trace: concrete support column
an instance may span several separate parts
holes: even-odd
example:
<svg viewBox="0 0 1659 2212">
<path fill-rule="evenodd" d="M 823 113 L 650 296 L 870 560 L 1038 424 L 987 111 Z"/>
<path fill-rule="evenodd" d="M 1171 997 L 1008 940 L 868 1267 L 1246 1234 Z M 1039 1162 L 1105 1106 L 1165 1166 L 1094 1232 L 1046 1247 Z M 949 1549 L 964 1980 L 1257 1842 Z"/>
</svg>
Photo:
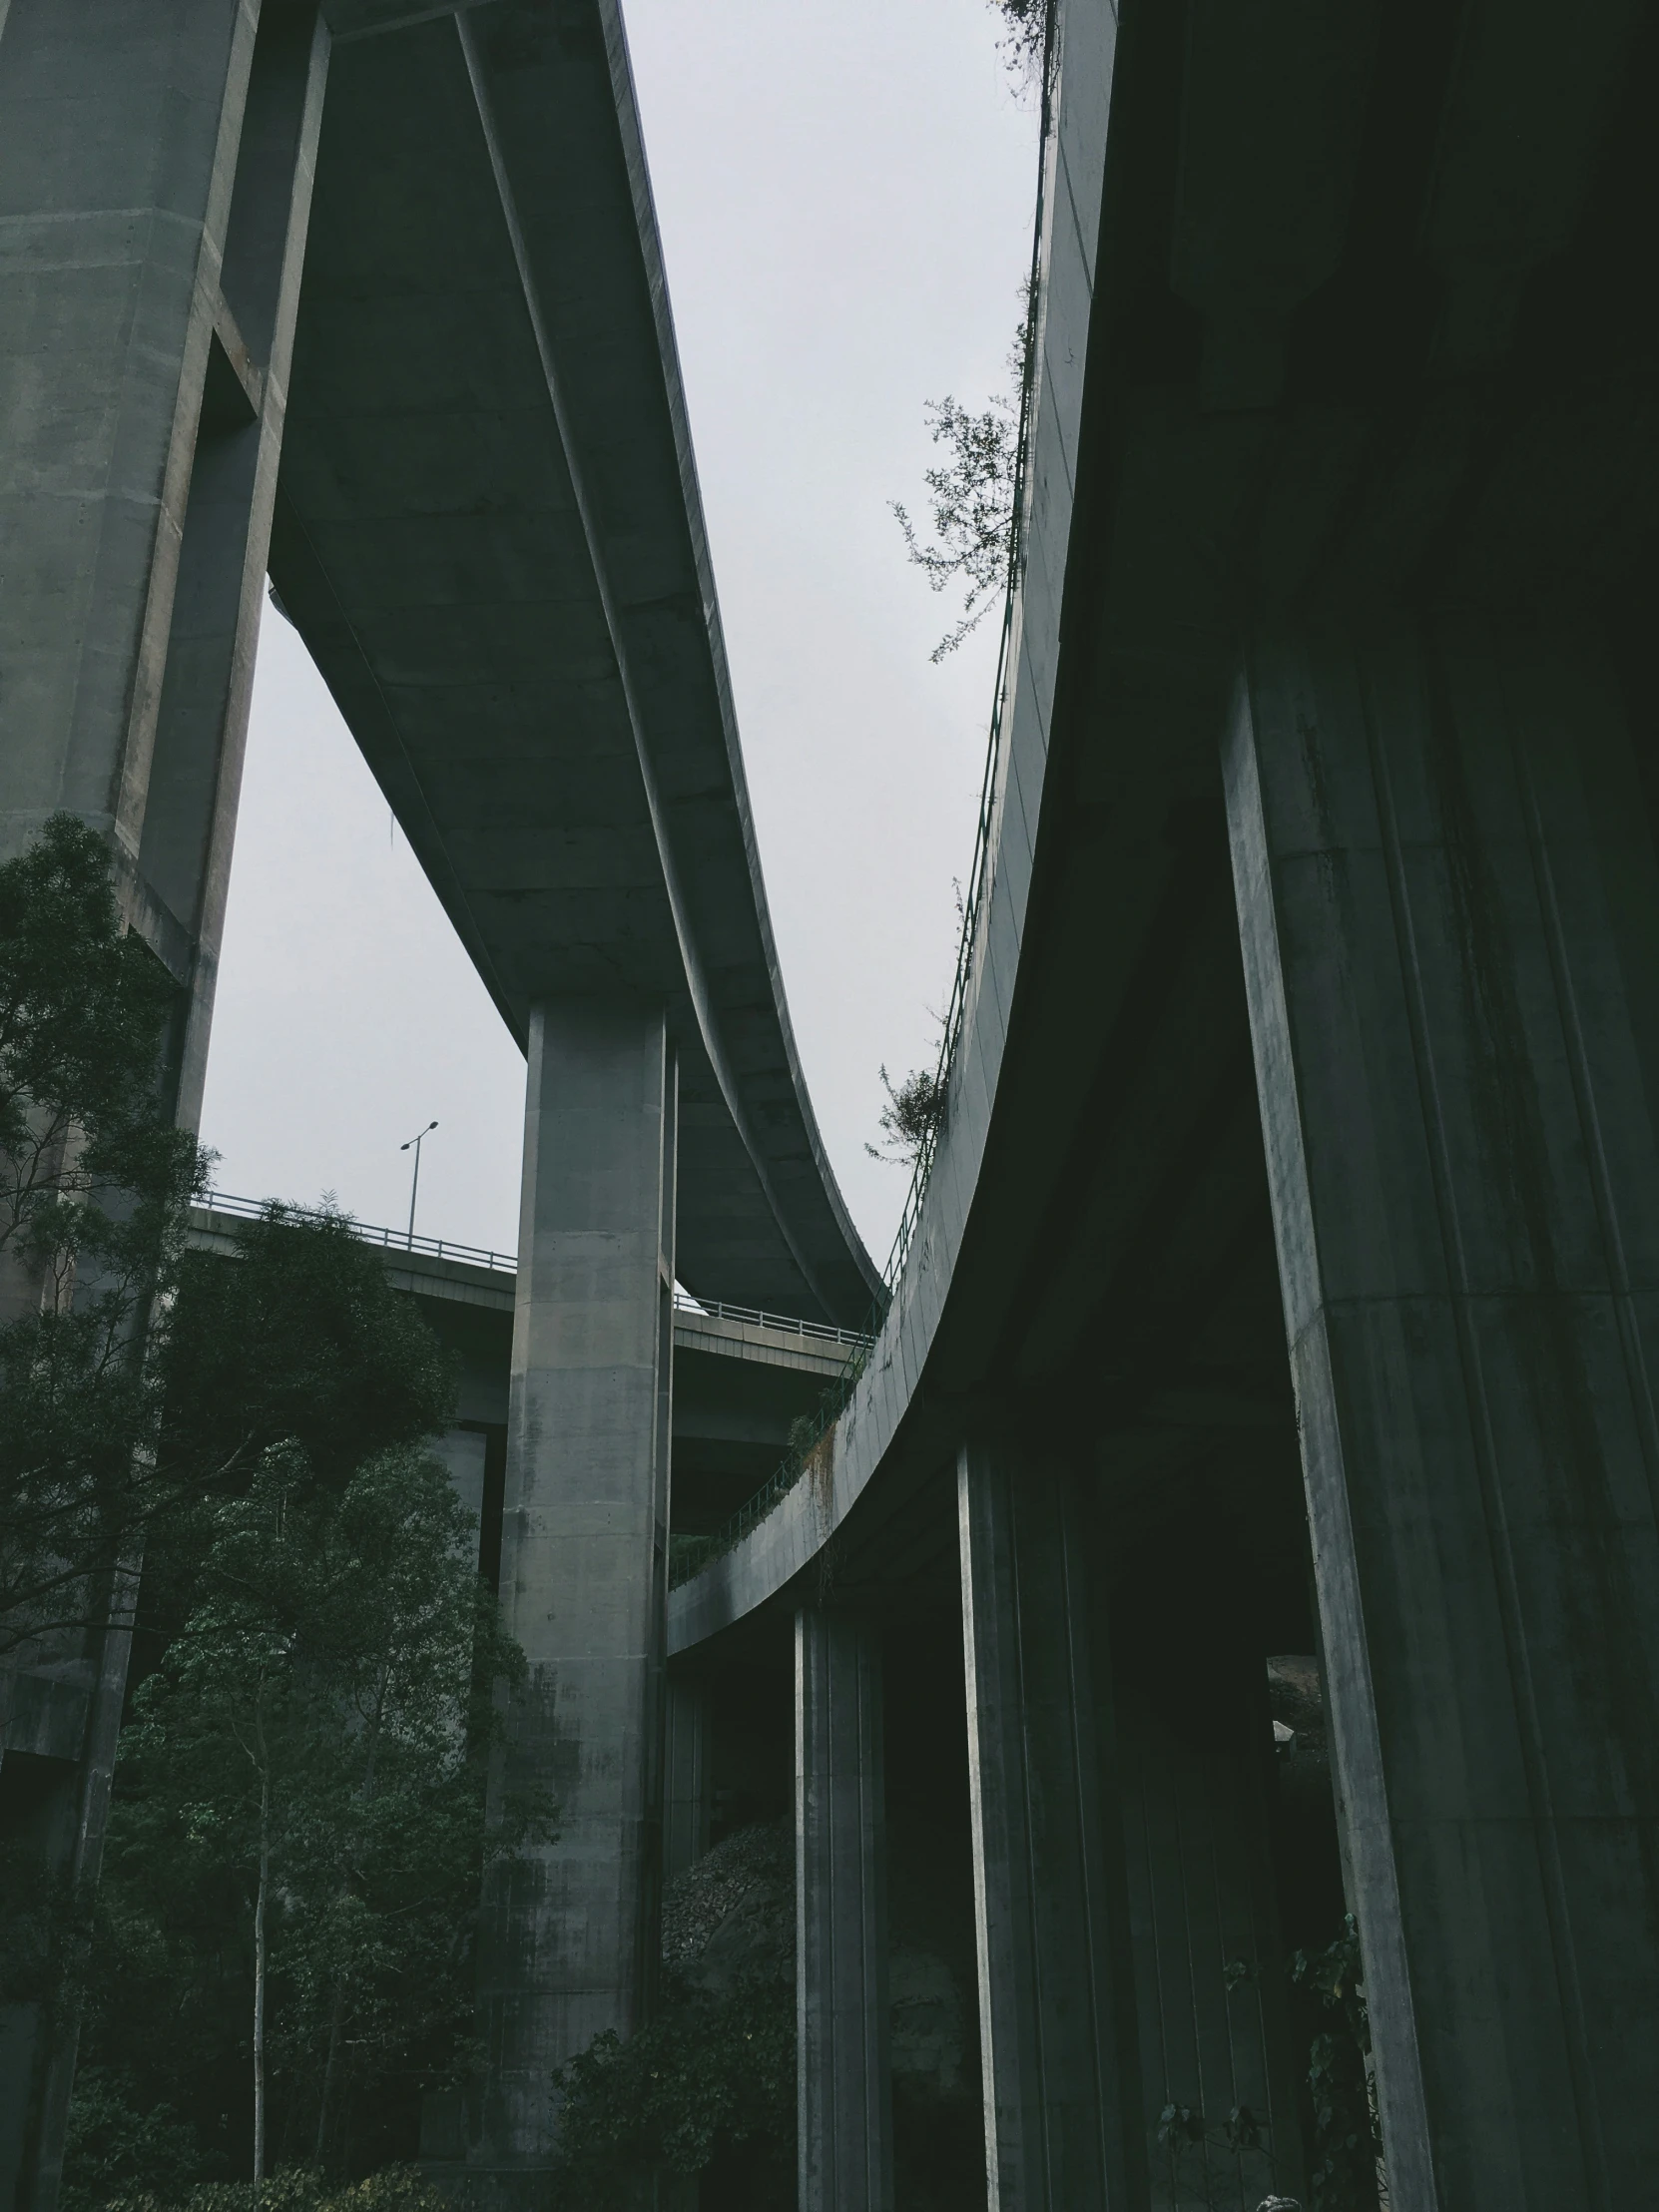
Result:
<svg viewBox="0 0 1659 2212">
<path fill-rule="evenodd" d="M 882 1697 L 879 1639 L 873 1624 L 852 1615 L 803 1606 L 796 1615 L 796 1761 L 799 2203 L 802 2212 L 890 2212 L 893 2191 L 887 1961 Z"/>
<path fill-rule="evenodd" d="M 1323 1627 L 1332 1726 L 1366 1965 L 1394 2212 L 1495 2204 L 1567 2212 L 1643 2202 L 1659 2162 L 1659 868 L 1616 676 L 1594 637 L 1400 622 L 1257 640 L 1237 695 L 1223 755 L 1237 896 Z"/>
<path fill-rule="evenodd" d="M 181 985 L 165 1080 L 178 1120 L 192 1127 L 199 1112 L 329 36 L 308 0 L 9 0 L 0 11 L 0 537 L 6 549 L 0 630 L 0 856 L 22 849 L 55 810 L 71 811 L 109 839 L 123 911 Z M 117 1578 L 105 1629 L 57 1638 L 11 1664 L 0 1705 L 13 1716 L 50 1710 L 49 1752 L 5 1732 L 0 1829 L 20 1824 L 78 1882 L 96 1882 L 127 1667 L 137 1564 Z M 76 2037 L 13 2013 L 0 2040 L 0 2211 L 50 2212 L 55 2202 Z M 25 1798 L 52 1797 L 50 1822 L 13 1807 L 14 1782 Z M 37 1761 L 60 1766 L 49 1788 Z"/>
<path fill-rule="evenodd" d="M 1066 1467 L 999 1442 L 974 1441 L 959 1456 L 958 1497 L 989 2207 L 992 2212 L 1110 2212 L 1141 2203 L 1145 2177 L 1122 1855 L 1112 1771 L 1110 1687 L 1103 1634 L 1097 1633 L 1074 1479 Z"/>
<path fill-rule="evenodd" d="M 485 1883 L 479 1998 L 489 2063 L 479 2161 L 498 2170 L 532 2172 L 549 2162 L 557 2128 L 552 2072 L 607 2028 L 630 2034 L 653 2004 L 658 1966 L 677 1083 L 662 1009 L 594 1001 L 560 1001 L 531 1008 L 523 1190 L 502 1542 L 501 1596 L 506 1626 L 527 1652 L 529 1678 L 514 1697 L 493 1791 L 536 1789 L 556 1800 L 557 1840 L 495 1864 Z"/>
<path fill-rule="evenodd" d="M 712 1802 L 712 1771 L 709 1696 L 706 1682 L 694 1675 L 671 1676 L 667 1684 L 663 1877 L 665 1883 L 702 1858 L 709 1849 Z"/>
<path fill-rule="evenodd" d="M 181 1120 L 193 1123 L 200 1101 L 329 45 L 314 0 L 11 0 L 0 39 L 0 195 L 7 235 L 0 261 L 0 415 L 9 430 L 0 497 L 0 536 L 11 550 L 0 614 L 0 854 L 18 850 L 54 809 L 68 809 L 110 837 L 126 914 L 188 989 L 173 1061 Z"/>
</svg>

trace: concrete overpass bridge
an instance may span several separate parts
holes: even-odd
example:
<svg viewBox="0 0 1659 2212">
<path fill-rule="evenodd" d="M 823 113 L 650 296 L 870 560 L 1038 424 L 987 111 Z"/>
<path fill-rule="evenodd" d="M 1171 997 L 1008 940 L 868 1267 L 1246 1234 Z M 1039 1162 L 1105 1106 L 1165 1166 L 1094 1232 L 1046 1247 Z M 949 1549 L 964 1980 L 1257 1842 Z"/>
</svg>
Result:
<svg viewBox="0 0 1659 2212">
<path fill-rule="evenodd" d="M 838 1205 L 800 1082 L 764 913 L 619 19 L 602 0 L 257 10 L 211 1 L 13 0 L 0 33 L 0 185 L 9 245 L 1 328 L 21 583 L 0 596 L 7 837 L 66 803 L 109 830 L 135 922 L 187 986 L 175 1076 L 185 1116 L 199 1096 L 258 596 L 267 565 L 530 1061 L 525 1187 L 503 1485 L 502 1598 L 533 1665 L 514 1756 L 572 1776 L 561 1843 L 509 1870 L 486 1902 L 487 2090 L 467 2150 L 476 2176 L 533 2177 L 551 2154 L 551 2064 L 648 2004 L 668 1726 L 797 1824 L 803 2206 L 885 2205 L 893 2161 L 888 1913 L 919 1887 L 964 1965 L 991 2205 L 1252 2204 L 1269 2182 L 1299 2194 L 1317 2150 L 1279 1960 L 1358 1916 L 1391 2206 L 1640 2204 L 1659 2153 L 1659 1436 L 1650 1372 L 1659 1258 L 1652 618 L 1656 513 L 1655 22 L 1631 0 L 1586 0 L 1570 26 L 1533 8 L 1216 10 L 1195 0 L 1060 0 L 1052 30 L 1035 360 L 1010 644 L 939 1136 L 879 1334 L 834 1427 L 773 1508 L 666 1596 L 674 1289 L 855 1328 L 876 1284 Z M 1273 1766 L 1270 1697 L 1296 1671 L 1321 1684 L 1335 1788 L 1293 1792 Z M 81 1760 L 80 1849 L 96 1857 L 97 1763 Z"/>
<path fill-rule="evenodd" d="M 860 1332 L 714 1301 L 698 1302 L 677 1287 L 673 1302 L 673 1385 L 671 1419 L 674 1533 L 692 1546 L 711 1544 L 789 1454 L 792 1424 L 813 1419 L 871 1341 Z M 442 1450 L 479 1525 L 480 1569 L 493 1584 L 499 1580 L 517 1271 L 516 1256 L 354 1223 L 356 1236 L 383 1251 L 389 1282 L 417 1302 L 422 1317 L 455 1361 L 458 1377 L 454 1423 L 441 1440 Z M 265 1211 L 258 1203 L 216 1193 L 191 1213 L 190 1248 L 235 1260 L 244 1224 Z"/>
</svg>

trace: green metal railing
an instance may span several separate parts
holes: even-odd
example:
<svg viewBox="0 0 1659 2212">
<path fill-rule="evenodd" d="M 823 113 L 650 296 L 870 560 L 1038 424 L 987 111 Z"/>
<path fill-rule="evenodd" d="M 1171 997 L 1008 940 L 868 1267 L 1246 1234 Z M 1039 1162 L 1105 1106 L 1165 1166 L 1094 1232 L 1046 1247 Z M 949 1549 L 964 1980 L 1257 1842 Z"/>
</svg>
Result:
<svg viewBox="0 0 1659 2212">
<path fill-rule="evenodd" d="M 814 1454 L 849 1400 L 895 1294 L 919 1221 L 932 1168 L 947 1121 L 950 1079 L 965 1017 L 981 925 L 989 895 L 1004 717 L 1012 684 L 1011 651 L 1021 569 L 1025 498 L 1032 424 L 1044 212 L 1044 180 L 1053 122 L 1055 4 L 1049 0 L 1045 20 L 1038 172 L 1030 276 L 1026 355 L 1023 367 L 1005 595 L 993 700 L 974 842 L 950 996 L 942 1026 L 932 1094 L 939 1107 L 918 1144 L 905 1200 L 883 1274 L 886 1295 L 871 1309 L 869 1335 L 825 1395 L 810 1441 L 797 1440 L 774 1476 L 715 1533 L 671 1538 L 670 1587 L 677 1586 L 741 1542 L 801 1480 Z"/>
<path fill-rule="evenodd" d="M 451 1260 L 507 1273 L 516 1272 L 516 1255 L 442 1239 L 358 1223 L 354 1218 L 345 1217 L 351 1235 L 357 1240 L 386 1250 Z M 273 1202 L 255 1200 L 211 1190 L 196 1203 L 204 1210 L 245 1220 L 261 1220 L 269 1211 Z M 343 1218 L 317 1209 L 282 1202 L 281 1211 L 286 1218 L 302 1221 L 319 1221 Z"/>
<path fill-rule="evenodd" d="M 815 1452 L 843 1409 L 866 1363 L 874 1339 L 864 1337 L 843 1370 L 827 1390 L 808 1442 L 798 1440 L 766 1485 L 743 1504 L 718 1531 L 699 1535 L 670 1535 L 670 1587 L 678 1586 L 715 1558 L 734 1549 L 802 1478 Z"/>
<path fill-rule="evenodd" d="M 834 1346 L 854 1355 L 868 1348 L 873 1332 L 852 1330 L 721 1301 L 695 1298 L 676 1285 L 673 1296 L 674 1310 L 689 1317 L 714 1319 L 811 1341 L 814 1346 Z M 353 1218 L 284 1203 L 280 1209 L 284 1217 L 304 1221 L 343 1220 L 353 1239 L 380 1249 L 460 1262 L 516 1275 L 517 1255 L 362 1223 Z M 211 1190 L 196 1203 L 206 1212 L 246 1220 L 263 1219 L 273 1204 Z"/>
</svg>

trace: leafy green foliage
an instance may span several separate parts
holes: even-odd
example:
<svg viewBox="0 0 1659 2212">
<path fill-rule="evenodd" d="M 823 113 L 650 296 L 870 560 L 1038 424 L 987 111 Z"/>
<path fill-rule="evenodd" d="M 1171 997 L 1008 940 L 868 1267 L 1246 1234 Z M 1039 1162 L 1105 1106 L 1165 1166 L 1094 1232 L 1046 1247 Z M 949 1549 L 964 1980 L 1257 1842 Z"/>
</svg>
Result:
<svg viewBox="0 0 1659 2212">
<path fill-rule="evenodd" d="M 1267 2139 L 1268 2131 L 1248 2105 L 1233 2105 L 1220 2125 L 1212 2125 L 1198 2108 L 1171 2100 L 1160 2109 L 1153 2138 L 1165 2161 L 1171 2202 L 1198 2202 L 1219 2212 L 1246 2212 L 1273 2177 L 1275 2164 Z"/>
<path fill-rule="evenodd" d="M 163 1314 L 183 1245 L 189 1200 L 204 1176 L 204 1160 L 191 1136 L 172 1127 L 156 1088 L 163 1034 L 177 999 L 172 981 L 138 938 L 122 931 L 104 844 L 72 817 L 55 815 L 28 851 L 0 867 L 0 1652 L 105 1615 L 111 1578 L 136 1550 L 146 1519 L 168 1487 L 153 1459 L 161 1406 L 159 1379 L 146 1355 L 144 1321 L 154 1303 Z"/>
<path fill-rule="evenodd" d="M 1158 2145 L 1167 2150 L 1176 2150 L 1189 2143 L 1203 2142 L 1205 2129 L 1202 2114 L 1192 2107 L 1170 2102 L 1161 2109 L 1155 2136 Z"/>
<path fill-rule="evenodd" d="M 336 1491 L 370 1454 L 414 1441 L 444 1427 L 453 1397 L 453 1374 L 411 1301 L 390 1289 L 382 1256 L 354 1236 L 349 1217 L 327 1210 L 303 1215 L 275 1203 L 238 1231 L 238 1263 L 200 1252 L 186 1256 L 163 1363 L 169 1403 L 162 1447 L 169 1460 L 203 1470 L 248 1462 L 276 1442 L 297 1444 L 315 1481 Z"/>
<path fill-rule="evenodd" d="M 469 1529 L 442 1466 L 409 1447 L 366 1460 L 332 1496 L 292 1445 L 265 1452 L 246 1490 L 215 1505 L 198 1600 L 160 1667 L 140 1689 L 122 1744 L 106 1864 L 87 2050 L 132 2080 L 145 2108 L 165 2107 L 196 2131 L 208 2171 L 247 2170 L 258 1933 L 266 1922 L 274 2149 L 290 2160 L 354 2162 L 377 2149 L 372 2112 L 462 2076 L 471 2065 L 472 1926 L 481 1867 L 490 1684 L 522 1667 L 471 1567 Z M 490 1848 L 509 1849 L 546 1827 L 545 1807 L 507 1806 Z"/>
<path fill-rule="evenodd" d="M 93 1924 L 85 1900 L 78 1895 L 66 1869 L 46 1863 L 30 1842 L 13 1838 L 0 1842 L 0 2005 L 39 2005 L 49 2017 L 72 2014 L 84 1981 Z"/>
<path fill-rule="evenodd" d="M 1005 28 L 1000 44 L 1009 66 L 1024 76 L 1040 67 L 1044 53 L 1052 0 L 991 0 L 1003 20 Z"/>
<path fill-rule="evenodd" d="M 179 1170 L 192 1170 L 191 1147 L 164 1120 L 155 1097 L 156 1052 L 176 995 L 170 978 L 138 938 L 121 929 L 105 845 L 71 815 L 56 815 L 27 851 L 0 867 L 0 1248 L 19 1242 L 49 1262 L 90 1248 L 88 1238 L 110 1230 L 100 1202 L 114 1194 L 171 1195 Z M 73 1200 L 90 1219 L 60 1218 L 63 1200 Z"/>
<path fill-rule="evenodd" d="M 1013 522 L 1013 496 L 1017 459 L 1018 414 L 1010 400 L 997 396 L 984 411 L 974 413 L 949 394 L 925 404 L 933 443 L 945 447 L 945 460 L 923 473 L 930 496 L 933 542 L 923 542 L 902 503 L 889 503 L 904 537 L 908 558 L 923 571 L 931 590 L 939 594 L 959 581 L 963 587 L 963 614 L 929 655 L 935 664 L 957 649 L 978 627 L 1006 589 Z"/>
<path fill-rule="evenodd" d="M 905 506 L 889 502 L 904 538 L 908 559 L 922 570 L 931 590 L 939 594 L 959 582 L 964 589 L 962 616 L 929 655 L 935 664 L 957 649 L 1005 595 L 1013 557 L 1022 416 L 1031 367 L 1032 296 L 1029 284 L 1023 287 L 1024 309 L 1008 356 L 1009 392 L 992 397 L 986 410 L 975 414 L 950 395 L 924 404 L 933 444 L 944 447 L 944 460 L 923 474 L 930 496 L 931 543 L 921 540 Z"/>
<path fill-rule="evenodd" d="M 121 2071 L 83 2064 L 77 2072 L 67 2148 L 68 2177 L 60 2194 L 60 2212 L 91 2212 L 136 2190 L 150 2191 L 160 2200 L 178 2200 L 188 2193 L 202 2155 L 194 2130 L 167 2107 L 146 2102 L 134 2079 Z"/>
<path fill-rule="evenodd" d="M 885 1151 L 867 1143 L 865 1149 L 870 1157 L 909 1166 L 930 1145 L 943 1123 L 948 1085 L 939 1071 L 930 1069 L 913 1071 L 895 1087 L 883 1063 L 878 1072 L 887 1102 L 878 1116 L 879 1126 L 892 1149 Z"/>
<path fill-rule="evenodd" d="M 65 2212 L 92 2212 L 92 2206 L 108 2204 L 109 2212 L 452 2212 L 453 2200 L 410 2166 L 389 2165 L 351 2184 L 339 2186 L 314 2169 L 291 2167 L 269 2178 L 257 2192 L 249 2183 L 209 2183 L 186 2189 L 159 2182 L 153 2189 L 110 2198 L 64 2200 Z"/>
<path fill-rule="evenodd" d="M 205 1180 L 206 1156 L 170 1122 L 165 1074 L 169 1026 L 182 1010 L 174 982 L 121 920 L 105 844 L 71 817 L 57 816 L 23 856 L 0 867 L 0 1650 L 60 1654 L 131 1595 L 142 1552 L 141 1663 L 153 1666 L 122 1749 L 103 1898 L 76 1895 L 33 1846 L 8 1845 L 0 1869 L 0 1982 L 6 1998 L 84 2020 L 70 2202 L 247 2170 L 253 1923 L 268 1908 L 273 2078 L 288 2156 L 335 2148 L 359 2166 L 384 2134 L 409 2136 L 418 2089 L 470 2066 L 471 1929 L 478 1891 L 491 1680 L 519 1664 L 479 1592 L 446 1474 L 414 1447 L 446 1420 L 454 1380 L 436 1342 L 341 1216 L 300 1220 L 274 1206 L 242 1235 L 234 1261 L 187 1253 L 188 1205 Z M 544 1816 L 510 1805 L 494 1835 L 504 1849 Z"/>
<path fill-rule="evenodd" d="M 1382 2147 L 1367 2065 L 1371 2042 L 1360 1941 L 1355 1917 L 1348 1915 L 1341 1935 L 1319 1951 L 1295 1951 L 1289 1968 L 1292 1983 L 1312 1995 L 1330 2024 L 1315 2035 L 1311 2043 L 1308 2078 L 1315 2118 L 1314 2161 L 1310 2176 L 1314 2212 L 1373 2212 L 1378 2196 L 1377 2163 Z"/>
<path fill-rule="evenodd" d="M 753 2143 L 770 2149 L 781 2173 L 793 2176 L 796 2105 L 796 2025 L 793 1977 L 758 1972 L 745 1975 L 725 1994 L 678 1988 L 653 2021 L 625 2042 L 608 2031 L 555 2076 L 563 2097 L 556 2202 L 574 2212 L 595 2212 L 628 2203 L 635 2176 L 656 2166 L 691 2175 L 706 2170 L 724 2147 Z"/>
</svg>

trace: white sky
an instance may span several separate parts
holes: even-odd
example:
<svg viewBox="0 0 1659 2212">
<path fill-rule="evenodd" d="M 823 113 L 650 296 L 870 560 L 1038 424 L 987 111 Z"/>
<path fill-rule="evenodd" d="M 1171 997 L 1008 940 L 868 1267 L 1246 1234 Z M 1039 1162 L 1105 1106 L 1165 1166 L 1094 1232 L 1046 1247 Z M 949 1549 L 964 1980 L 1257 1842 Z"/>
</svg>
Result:
<svg viewBox="0 0 1659 2212">
<path fill-rule="evenodd" d="M 877 1075 L 931 1061 L 955 947 L 952 877 L 966 874 L 990 700 L 995 622 L 938 668 L 926 656 L 955 613 L 906 562 L 888 499 L 924 509 L 925 400 L 950 391 L 973 406 L 1001 388 L 1029 250 L 1036 120 L 997 58 L 995 16 L 982 0 L 630 0 L 629 30 L 769 899 L 811 1093 L 843 1193 L 878 1265 L 884 1259 L 906 1178 L 863 1154 L 882 1102 Z M 202 1133 L 221 1154 L 220 1189 L 309 1202 L 326 1190 L 367 1223 L 406 1221 L 409 1161 L 398 1145 L 436 1115 L 421 1171 L 419 1230 L 503 1250 L 516 1245 L 524 1064 L 467 962 L 293 632 L 266 610 Z"/>
</svg>

